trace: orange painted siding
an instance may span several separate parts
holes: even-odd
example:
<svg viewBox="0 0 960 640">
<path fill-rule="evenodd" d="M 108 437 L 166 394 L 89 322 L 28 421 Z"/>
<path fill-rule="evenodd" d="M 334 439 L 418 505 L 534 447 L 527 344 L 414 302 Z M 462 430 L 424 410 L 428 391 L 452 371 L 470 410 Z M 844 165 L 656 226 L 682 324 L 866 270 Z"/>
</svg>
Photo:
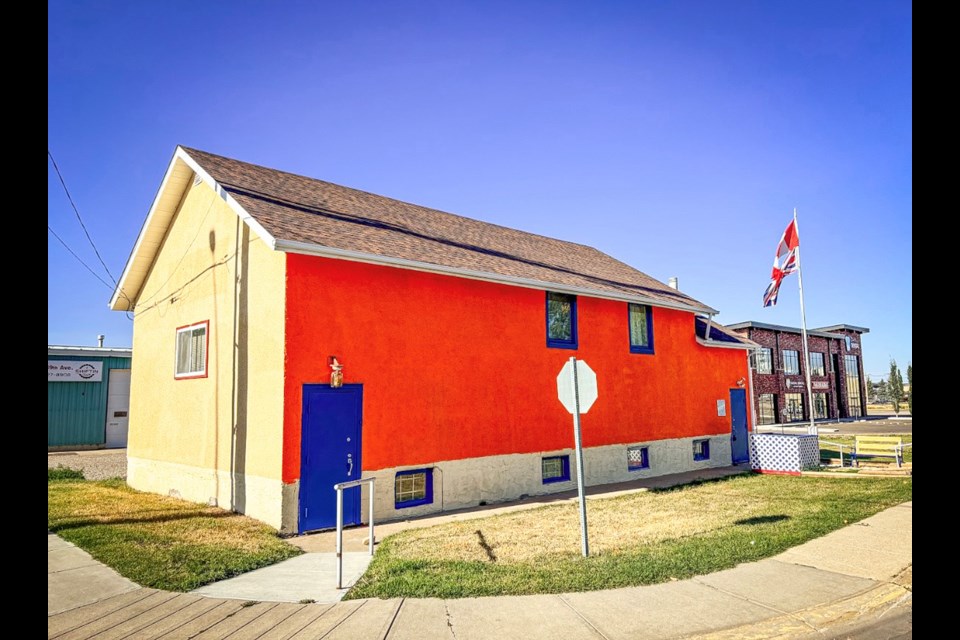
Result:
<svg viewBox="0 0 960 640">
<path fill-rule="evenodd" d="M 536 290 L 395 268 L 293 254 L 287 254 L 283 481 L 299 479 L 302 384 L 329 382 L 328 356 L 336 355 L 344 366 L 344 383 L 363 383 L 362 463 L 365 470 L 512 453 L 527 453 L 573 447 L 572 419 L 556 398 L 556 376 L 572 354 L 586 361 L 598 374 L 599 399 L 582 420 L 584 447 L 730 432 L 730 408 L 725 417 L 717 417 L 717 399 L 729 400 L 729 391 L 740 377 L 748 377 L 744 350 L 702 347 L 695 341 L 693 313 L 660 308 L 653 308 L 655 356 L 629 353 L 627 303 L 578 296 L 578 350 L 547 348 L 545 332 L 545 292 Z"/>
</svg>

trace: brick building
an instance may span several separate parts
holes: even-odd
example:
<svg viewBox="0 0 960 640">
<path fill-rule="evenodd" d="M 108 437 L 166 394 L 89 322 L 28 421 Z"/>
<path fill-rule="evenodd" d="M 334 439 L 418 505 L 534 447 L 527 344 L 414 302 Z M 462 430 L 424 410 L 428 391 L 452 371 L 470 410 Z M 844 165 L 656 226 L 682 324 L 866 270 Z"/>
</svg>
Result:
<svg viewBox="0 0 960 640">
<path fill-rule="evenodd" d="M 798 328 L 749 321 L 725 326 L 730 330 L 761 345 L 751 358 L 754 409 L 758 425 L 809 420 L 811 403 L 808 398 L 803 360 L 802 331 Z M 859 417 L 866 414 L 866 402 L 865 377 L 863 373 L 861 335 L 868 332 L 869 328 L 841 324 L 807 330 L 814 419 Z"/>
</svg>

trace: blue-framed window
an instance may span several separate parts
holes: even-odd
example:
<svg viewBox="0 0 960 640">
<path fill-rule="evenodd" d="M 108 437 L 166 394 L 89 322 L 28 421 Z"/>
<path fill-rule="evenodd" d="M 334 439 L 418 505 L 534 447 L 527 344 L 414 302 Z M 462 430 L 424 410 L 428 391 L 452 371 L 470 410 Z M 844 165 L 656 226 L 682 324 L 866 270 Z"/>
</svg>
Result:
<svg viewBox="0 0 960 640">
<path fill-rule="evenodd" d="M 709 439 L 705 439 L 703 440 L 693 440 L 693 457 L 694 461 L 708 460 L 710 457 Z"/>
<path fill-rule="evenodd" d="M 400 471 L 395 474 L 395 508 L 404 508 L 433 503 L 433 488 L 432 484 L 433 474 L 431 468 Z"/>
<path fill-rule="evenodd" d="M 542 479 L 543 484 L 566 481 L 570 481 L 570 467 L 568 455 L 545 457 L 541 461 Z"/>
<path fill-rule="evenodd" d="M 546 321 L 547 347 L 577 349 L 577 305 L 576 296 L 551 292 L 546 292 Z"/>
<path fill-rule="evenodd" d="M 647 446 L 630 446 L 627 451 L 628 470 L 633 471 L 645 469 L 649 469 L 649 454 Z"/>
<path fill-rule="evenodd" d="M 630 347 L 630 353 L 654 354 L 652 308 L 648 305 L 628 303 L 628 316 Z"/>
</svg>

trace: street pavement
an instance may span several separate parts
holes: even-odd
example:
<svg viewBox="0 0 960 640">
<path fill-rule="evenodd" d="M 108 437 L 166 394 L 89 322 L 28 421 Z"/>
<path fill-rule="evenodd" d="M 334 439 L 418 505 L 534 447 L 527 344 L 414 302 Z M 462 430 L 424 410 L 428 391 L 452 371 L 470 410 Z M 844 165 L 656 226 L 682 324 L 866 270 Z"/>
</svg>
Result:
<svg viewBox="0 0 960 640">
<path fill-rule="evenodd" d="M 912 418 L 907 414 L 901 417 L 887 416 L 871 416 L 863 419 L 819 420 L 815 422 L 819 433 L 823 435 L 834 433 L 842 435 L 912 435 Z M 787 424 L 765 425 L 760 425 L 756 428 L 756 432 L 804 434 L 808 433 L 809 422 L 796 422 Z"/>
<path fill-rule="evenodd" d="M 312 558 L 309 570 L 298 572 L 283 563 L 245 574 L 247 581 L 229 595 L 215 593 L 227 580 L 191 593 L 173 593 L 140 587 L 93 560 L 86 553 L 48 532 L 48 639 L 73 640 L 117 638 L 273 639 L 340 638 L 405 640 L 537 639 L 700 639 L 844 637 L 831 633 L 858 620 L 882 621 L 884 615 L 900 624 L 897 637 L 911 637 L 912 620 L 912 502 L 908 502 L 767 559 L 704 576 L 649 586 L 567 594 L 453 599 L 407 598 L 338 601 L 342 593 L 322 595 L 329 587 L 315 591 L 326 602 L 307 596 L 291 602 L 292 597 L 315 592 L 291 590 L 294 584 L 332 583 L 331 562 L 320 553 L 309 553 L 297 558 Z M 362 564 L 363 551 L 350 551 L 347 555 Z M 363 548 L 363 539 L 358 532 L 352 545 Z M 346 559 L 344 575 L 357 576 L 354 564 L 348 573 Z"/>
</svg>

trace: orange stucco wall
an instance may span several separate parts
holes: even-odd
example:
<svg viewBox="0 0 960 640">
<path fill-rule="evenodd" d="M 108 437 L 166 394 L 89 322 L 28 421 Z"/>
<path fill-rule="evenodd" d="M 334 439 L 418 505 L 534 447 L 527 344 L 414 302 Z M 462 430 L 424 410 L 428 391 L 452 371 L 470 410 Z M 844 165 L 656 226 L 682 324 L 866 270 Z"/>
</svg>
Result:
<svg viewBox="0 0 960 640">
<path fill-rule="evenodd" d="M 512 453 L 529 453 L 573 447 L 572 419 L 557 399 L 556 376 L 572 354 L 586 361 L 598 375 L 599 399 L 581 421 L 585 447 L 730 432 L 729 390 L 748 372 L 744 350 L 702 347 L 695 341 L 693 313 L 660 308 L 653 308 L 655 356 L 629 353 L 627 303 L 578 296 L 578 350 L 547 348 L 545 334 L 545 295 L 543 291 L 388 267 L 288 253 L 286 276 L 286 330 L 283 481 L 299 479 L 302 384 L 329 382 L 328 356 L 336 355 L 344 366 L 344 383 L 363 383 L 362 464 L 365 470 Z M 727 400 L 727 416 L 717 417 L 717 399 Z"/>
</svg>

